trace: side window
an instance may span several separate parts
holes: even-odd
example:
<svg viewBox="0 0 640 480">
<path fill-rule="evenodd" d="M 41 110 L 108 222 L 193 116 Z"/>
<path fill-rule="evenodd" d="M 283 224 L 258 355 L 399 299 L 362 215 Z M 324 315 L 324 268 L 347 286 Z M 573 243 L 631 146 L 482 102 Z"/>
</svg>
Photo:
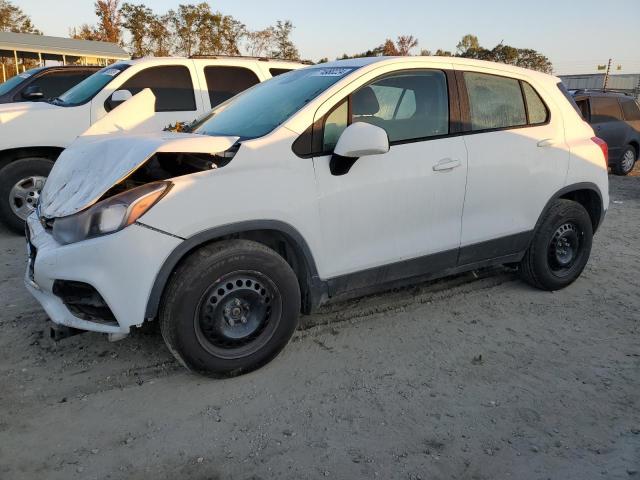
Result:
<svg viewBox="0 0 640 480">
<path fill-rule="evenodd" d="M 242 67 L 216 66 L 206 66 L 204 70 L 211 106 L 213 108 L 239 93 L 259 83 L 259 79 L 253 71 Z"/>
<path fill-rule="evenodd" d="M 621 98 L 621 104 L 624 115 L 625 120 L 629 121 L 633 121 L 640 120 L 640 109 L 637 102 L 630 98 Z"/>
<path fill-rule="evenodd" d="M 40 88 L 44 94 L 44 98 L 53 98 L 59 96 L 87 77 L 96 72 L 93 71 L 76 71 L 72 70 L 68 71 L 61 70 L 52 72 L 34 80 L 29 86 L 36 86 Z M 16 96 L 21 97 L 21 92 Z"/>
<path fill-rule="evenodd" d="M 348 124 L 348 100 L 344 100 L 340 105 L 327 115 L 324 122 L 323 137 L 323 143 L 322 152 L 328 152 L 333 151 L 337 143 L 340 136 Z"/>
<path fill-rule="evenodd" d="M 522 87 L 525 97 L 527 107 L 528 119 L 528 124 L 533 125 L 545 123 L 548 119 L 548 112 L 544 103 L 539 95 L 532 86 L 525 82 L 522 82 Z"/>
<path fill-rule="evenodd" d="M 592 115 L 591 115 L 593 123 L 601 123 L 622 120 L 622 114 L 620 106 L 617 97 L 602 97 L 594 96 L 590 98 L 592 109 Z"/>
<path fill-rule="evenodd" d="M 191 75 L 187 67 L 179 65 L 172 66 L 160 66 L 148 68 L 136 74 L 124 83 L 119 89 L 128 90 L 134 95 L 146 88 L 150 88 L 156 97 L 155 111 L 160 112 L 183 111 L 196 111 L 196 105 Z"/>
<path fill-rule="evenodd" d="M 493 75 L 471 72 L 466 72 L 463 74 L 468 94 L 469 102 L 471 126 L 472 131 L 513 127 L 526 125 L 527 121 L 525 107 L 519 81 L 515 79 Z"/>
<path fill-rule="evenodd" d="M 367 122 L 385 129 L 391 142 L 414 140 L 448 134 L 449 130 L 449 107 L 446 75 L 440 71 L 416 71 L 385 77 L 366 86 L 351 95 L 351 122 Z"/>
<path fill-rule="evenodd" d="M 291 71 L 293 69 L 275 68 L 270 68 L 269 71 L 272 77 L 276 77 L 277 76 Z"/>
</svg>

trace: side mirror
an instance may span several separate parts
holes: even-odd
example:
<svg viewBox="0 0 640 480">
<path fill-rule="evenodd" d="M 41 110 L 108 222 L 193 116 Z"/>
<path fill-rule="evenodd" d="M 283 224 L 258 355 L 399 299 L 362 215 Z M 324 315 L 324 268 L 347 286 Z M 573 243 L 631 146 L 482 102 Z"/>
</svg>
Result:
<svg viewBox="0 0 640 480">
<path fill-rule="evenodd" d="M 30 85 L 24 89 L 21 95 L 25 100 L 40 100 L 44 98 L 44 94 L 39 86 L 35 85 Z"/>
<path fill-rule="evenodd" d="M 387 133 L 384 129 L 368 123 L 362 122 L 358 122 L 350 125 L 344 130 L 339 139 L 334 150 L 334 154 L 342 157 L 353 158 L 358 158 L 364 156 L 388 153 L 390 147 Z"/>
<path fill-rule="evenodd" d="M 108 109 L 109 111 L 115 108 L 133 97 L 132 93 L 128 90 L 117 90 L 110 96 L 107 102 Z"/>
</svg>

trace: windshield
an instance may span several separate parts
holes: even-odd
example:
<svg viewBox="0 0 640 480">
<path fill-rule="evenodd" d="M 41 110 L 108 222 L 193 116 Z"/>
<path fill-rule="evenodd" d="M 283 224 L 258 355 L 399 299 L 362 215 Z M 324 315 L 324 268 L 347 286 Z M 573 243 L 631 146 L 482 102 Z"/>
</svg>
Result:
<svg viewBox="0 0 640 480">
<path fill-rule="evenodd" d="M 23 73 L 17 75 L 0 84 L 0 96 L 5 94 L 9 92 L 21 83 L 29 78 L 36 73 L 43 69 L 42 67 L 38 68 L 31 69 Z"/>
<path fill-rule="evenodd" d="M 54 100 L 54 103 L 65 106 L 71 106 L 83 104 L 90 100 L 110 82 L 123 71 L 127 69 L 130 65 L 125 63 L 111 65 L 98 71 L 73 87 Z"/>
<path fill-rule="evenodd" d="M 199 134 L 229 136 L 238 136 L 242 140 L 257 138 L 265 135 L 283 123 L 308 103 L 337 82 L 355 70 L 355 67 L 310 67 L 283 74 L 257 85 L 219 106 L 208 115 L 192 126 L 194 132 Z"/>
</svg>

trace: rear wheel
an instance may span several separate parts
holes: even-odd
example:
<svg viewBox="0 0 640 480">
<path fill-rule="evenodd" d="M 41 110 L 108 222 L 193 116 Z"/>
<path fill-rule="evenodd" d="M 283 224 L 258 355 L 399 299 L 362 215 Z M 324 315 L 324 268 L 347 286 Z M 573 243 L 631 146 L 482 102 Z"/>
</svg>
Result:
<svg viewBox="0 0 640 480">
<path fill-rule="evenodd" d="M 593 229 L 590 217 L 584 207 L 575 201 L 560 199 L 554 202 L 546 213 L 542 221 L 536 230 L 530 246 L 520 264 L 520 270 L 522 278 L 531 285 L 544 290 L 557 290 L 566 287 L 578 278 L 586 265 L 589 258 L 592 243 Z"/>
<path fill-rule="evenodd" d="M 638 154 L 633 146 L 629 145 L 625 150 L 622 155 L 621 160 L 616 164 L 612 166 L 612 171 L 614 174 L 624 176 L 629 174 L 633 169 L 638 156 Z"/>
<path fill-rule="evenodd" d="M 0 172 L 0 220 L 9 228 L 17 233 L 23 233 L 26 218 L 34 211 L 46 179 L 54 163 L 48 159 L 35 157 L 17 160 L 5 166 Z"/>
<path fill-rule="evenodd" d="M 243 240 L 229 240 L 204 247 L 191 254 L 175 271 L 166 290 L 160 310 L 160 324 L 163 337 L 170 350 L 183 365 L 196 372 L 213 377 L 225 377 L 238 375 L 258 368 L 273 359 L 286 345 L 297 327 L 300 308 L 300 291 L 296 275 L 284 259 L 272 250 L 259 243 Z"/>
</svg>

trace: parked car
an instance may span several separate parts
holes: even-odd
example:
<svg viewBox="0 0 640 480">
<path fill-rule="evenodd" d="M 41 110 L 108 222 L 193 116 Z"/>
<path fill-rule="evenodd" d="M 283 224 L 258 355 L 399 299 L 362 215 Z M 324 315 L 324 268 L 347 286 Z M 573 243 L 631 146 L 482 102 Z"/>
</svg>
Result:
<svg viewBox="0 0 640 480">
<path fill-rule="evenodd" d="M 430 57 L 376 58 L 344 60 L 290 72 L 244 92 L 195 123 L 193 132 L 82 137 L 60 156 L 43 190 L 38 211 L 28 218 L 29 261 L 25 284 L 55 323 L 73 328 L 108 333 L 114 340 L 147 320 L 158 319 L 169 350 L 191 370 L 213 376 L 232 376 L 255 369 L 275 358 L 292 336 L 300 316 L 324 303 L 418 281 L 498 264 L 517 264 L 524 280 L 542 290 L 558 290 L 578 279 L 589 258 L 593 237 L 608 208 L 607 148 L 561 92 L 559 78 L 507 65 L 464 59 Z"/>
<path fill-rule="evenodd" d="M 609 150 L 609 164 L 612 172 L 617 175 L 626 175 L 632 171 L 640 153 L 640 108 L 633 96 L 621 93 L 586 90 L 578 90 L 573 92 L 576 103 L 583 116 L 593 127 L 596 135 L 607 142 Z"/>
<path fill-rule="evenodd" d="M 0 104 L 17 102 L 34 101 L 42 101 L 51 98 L 57 97 L 100 69 L 100 66 L 48 66 L 31 69 L 15 76 L 0 84 Z"/>
<path fill-rule="evenodd" d="M 282 72 L 302 67 L 300 63 L 262 59 L 230 57 L 204 58 L 148 58 L 117 63 L 102 69 L 59 96 L 46 102 L 11 104 L 0 106 L 0 220 L 16 232 L 24 232 L 24 220 L 34 208 L 47 175 L 61 151 L 86 129 L 133 95 L 145 88 L 151 88 L 156 97 L 155 114 L 147 121 L 159 129 L 177 122 L 190 122 L 241 91 Z"/>
</svg>

